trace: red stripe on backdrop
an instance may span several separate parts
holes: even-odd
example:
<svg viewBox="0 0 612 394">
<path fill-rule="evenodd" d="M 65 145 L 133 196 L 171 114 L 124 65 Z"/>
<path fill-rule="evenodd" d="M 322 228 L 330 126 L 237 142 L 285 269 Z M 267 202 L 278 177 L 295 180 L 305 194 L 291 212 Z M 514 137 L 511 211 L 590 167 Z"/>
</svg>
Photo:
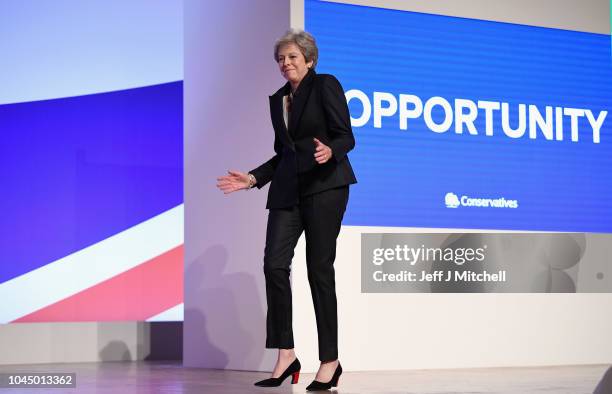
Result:
<svg viewBox="0 0 612 394">
<path fill-rule="evenodd" d="M 14 322 L 64 322 L 87 321 L 143 321 L 183 302 L 183 263 L 184 249 L 182 245 L 118 275 L 55 303 L 15 320 Z"/>
</svg>

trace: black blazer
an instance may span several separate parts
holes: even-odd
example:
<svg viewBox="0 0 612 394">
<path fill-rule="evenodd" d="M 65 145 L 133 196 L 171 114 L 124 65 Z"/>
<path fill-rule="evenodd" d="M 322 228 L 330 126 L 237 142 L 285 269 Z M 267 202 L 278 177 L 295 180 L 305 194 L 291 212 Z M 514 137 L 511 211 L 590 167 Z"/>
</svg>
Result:
<svg viewBox="0 0 612 394">
<path fill-rule="evenodd" d="M 311 69 L 301 82 L 293 96 L 292 111 L 287 129 L 284 123 L 282 101 L 284 96 L 290 92 L 290 83 L 286 84 L 270 97 L 270 112 L 275 135 L 274 148 L 276 155 L 260 166 L 250 172 L 258 180 L 256 185 L 259 189 L 271 181 L 266 208 L 271 209 L 292 207 L 297 204 L 300 196 L 305 196 L 357 182 L 346 153 L 354 147 L 355 142 L 351 127 L 349 111 L 342 87 L 334 76 L 326 74 L 317 74 Z M 331 148 L 333 156 L 329 161 L 319 165 L 314 158 L 315 146 L 314 137 Z"/>
</svg>

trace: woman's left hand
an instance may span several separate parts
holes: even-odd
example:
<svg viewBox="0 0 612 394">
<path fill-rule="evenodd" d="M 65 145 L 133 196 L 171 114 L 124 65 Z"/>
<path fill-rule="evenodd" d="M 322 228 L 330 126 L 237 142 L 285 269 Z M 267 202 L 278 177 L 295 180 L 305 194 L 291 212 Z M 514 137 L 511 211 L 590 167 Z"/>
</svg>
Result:
<svg viewBox="0 0 612 394">
<path fill-rule="evenodd" d="M 314 142 L 316 147 L 314 156 L 317 163 L 322 164 L 323 164 L 330 160 L 333 154 L 331 148 L 324 144 L 320 141 L 318 139 L 314 138 Z"/>
</svg>

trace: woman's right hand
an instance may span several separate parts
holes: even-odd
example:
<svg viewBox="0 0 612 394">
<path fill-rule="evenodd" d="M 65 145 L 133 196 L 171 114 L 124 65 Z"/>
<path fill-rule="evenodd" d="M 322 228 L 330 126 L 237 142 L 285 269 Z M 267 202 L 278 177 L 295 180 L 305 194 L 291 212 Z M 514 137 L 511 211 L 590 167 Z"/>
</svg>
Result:
<svg viewBox="0 0 612 394">
<path fill-rule="evenodd" d="M 236 191 L 250 188 L 250 179 L 248 174 L 242 172 L 236 171 L 228 170 L 228 175 L 219 177 L 217 179 L 218 182 L 216 186 L 225 194 L 228 194 Z"/>
</svg>

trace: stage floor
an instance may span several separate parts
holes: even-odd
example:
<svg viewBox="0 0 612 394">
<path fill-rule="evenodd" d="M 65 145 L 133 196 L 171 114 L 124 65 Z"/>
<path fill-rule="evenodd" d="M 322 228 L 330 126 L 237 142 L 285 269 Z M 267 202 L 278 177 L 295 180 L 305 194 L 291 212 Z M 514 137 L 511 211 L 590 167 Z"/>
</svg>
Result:
<svg viewBox="0 0 612 394">
<path fill-rule="evenodd" d="M 337 393 L 413 394 L 482 394 L 486 393 L 505 394 L 581 394 L 591 393 L 609 366 L 603 365 L 588 366 L 574 366 L 527 368 L 503 368 L 401 371 L 359 372 L 345 372 L 341 378 Z M 269 389 L 254 387 L 252 382 L 267 377 L 268 373 L 188 368 L 182 367 L 180 363 L 157 362 L 109 362 L 105 363 L 94 363 L 0 366 L 0 373 L 21 372 L 75 372 L 77 389 L 0 389 L 0 391 L 18 393 L 103 393 L 123 394 L 132 393 L 193 393 L 212 394 L 223 393 L 232 394 L 255 393 L 303 393 L 315 374 L 301 374 L 299 384 L 291 386 L 288 378 L 282 387 Z"/>
</svg>

